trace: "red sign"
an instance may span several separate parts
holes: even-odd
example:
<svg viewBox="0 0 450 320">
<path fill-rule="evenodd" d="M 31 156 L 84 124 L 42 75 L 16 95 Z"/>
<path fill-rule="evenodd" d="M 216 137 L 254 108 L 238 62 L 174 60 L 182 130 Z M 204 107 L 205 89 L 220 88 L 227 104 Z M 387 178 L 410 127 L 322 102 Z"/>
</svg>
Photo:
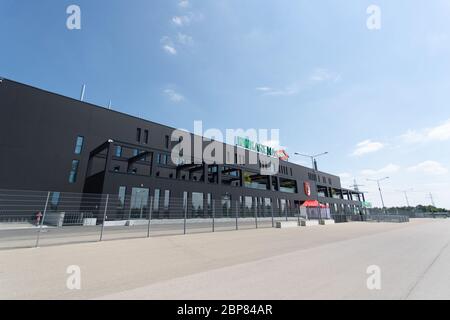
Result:
<svg viewBox="0 0 450 320">
<path fill-rule="evenodd" d="M 309 182 L 304 182 L 304 189 L 305 195 L 309 196 L 307 197 L 311 196 L 311 187 Z"/>
<path fill-rule="evenodd" d="M 290 157 L 289 156 L 287 152 L 285 150 L 281 149 L 276 152 L 276 158 L 277 156 L 280 160 L 287 161 L 288 161 Z"/>
</svg>

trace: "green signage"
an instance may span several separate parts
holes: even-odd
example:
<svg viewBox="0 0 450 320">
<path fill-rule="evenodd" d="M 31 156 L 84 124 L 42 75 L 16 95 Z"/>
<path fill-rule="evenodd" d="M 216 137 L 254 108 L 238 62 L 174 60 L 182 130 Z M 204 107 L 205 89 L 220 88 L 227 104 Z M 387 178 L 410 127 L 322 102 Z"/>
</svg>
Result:
<svg viewBox="0 0 450 320">
<path fill-rule="evenodd" d="M 265 154 L 265 155 L 273 157 L 275 156 L 277 151 L 275 149 L 250 140 L 251 139 L 240 137 L 236 137 L 236 145 L 243 148 L 259 153 Z"/>
<path fill-rule="evenodd" d="M 364 202 L 362 203 L 364 208 L 370 208 L 368 209 L 372 208 L 372 203 L 368 202 Z"/>
</svg>

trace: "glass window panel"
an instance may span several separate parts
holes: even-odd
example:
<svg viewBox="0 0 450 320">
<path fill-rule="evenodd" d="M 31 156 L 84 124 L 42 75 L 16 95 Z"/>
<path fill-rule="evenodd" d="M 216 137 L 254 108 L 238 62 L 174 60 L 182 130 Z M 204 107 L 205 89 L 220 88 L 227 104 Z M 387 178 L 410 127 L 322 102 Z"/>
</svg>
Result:
<svg viewBox="0 0 450 320">
<path fill-rule="evenodd" d="M 280 178 L 280 182 L 279 191 L 289 193 L 297 193 L 297 184 L 296 180 L 286 179 Z"/>
<path fill-rule="evenodd" d="M 258 173 L 247 172 L 243 172 L 244 187 L 248 188 L 264 190 L 268 190 L 268 176 L 262 175 Z"/>
<path fill-rule="evenodd" d="M 170 197 L 170 190 L 165 190 L 164 203 L 164 210 L 168 211 L 167 210 L 169 209 Z"/>
<path fill-rule="evenodd" d="M 199 193 L 193 192 L 192 195 L 192 208 L 191 206 L 192 211 L 192 215 L 195 217 L 202 216 L 203 214 L 204 205 L 203 204 L 204 199 L 204 195 L 203 193 Z"/>
<path fill-rule="evenodd" d="M 75 183 L 77 179 L 78 168 L 79 164 L 79 160 L 73 160 L 72 163 L 71 170 L 69 176 L 69 183 Z"/>
<path fill-rule="evenodd" d="M 75 154 L 81 154 L 83 146 L 84 141 L 84 137 L 80 136 L 78 136 L 76 142 L 75 150 Z"/>
<path fill-rule="evenodd" d="M 154 196 L 154 209 L 155 211 L 159 211 L 160 192 L 160 190 L 159 189 L 155 189 Z"/>
</svg>

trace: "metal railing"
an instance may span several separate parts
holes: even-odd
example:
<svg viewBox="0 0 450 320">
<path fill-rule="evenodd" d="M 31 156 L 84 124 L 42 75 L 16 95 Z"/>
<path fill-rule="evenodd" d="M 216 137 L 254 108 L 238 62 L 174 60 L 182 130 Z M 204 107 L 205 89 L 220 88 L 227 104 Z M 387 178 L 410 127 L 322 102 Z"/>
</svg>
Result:
<svg viewBox="0 0 450 320">
<path fill-rule="evenodd" d="M 216 200 L 191 194 L 186 198 L 167 197 L 163 192 L 158 198 L 142 188 L 141 193 L 137 192 L 131 195 L 82 194 L 58 192 L 24 191 L 0 190 L 0 249 L 24 247 L 33 247 L 62 244 L 143 237 L 237 230 L 275 227 L 277 221 L 299 221 L 306 218 L 301 213 L 300 209 L 286 206 L 279 209 L 275 203 L 264 204 L 256 199 L 250 203 L 243 203 L 226 198 Z"/>
<path fill-rule="evenodd" d="M 310 210 L 285 205 L 281 206 L 275 201 L 267 202 L 255 198 L 250 202 L 230 199 L 225 197 L 220 200 L 209 199 L 206 194 L 192 193 L 186 198 L 176 198 L 164 193 L 158 196 L 150 195 L 146 189 L 136 189 L 132 195 L 86 194 L 58 192 L 0 190 L 0 249 L 24 247 L 34 247 L 61 244 L 102 241 L 107 240 L 170 235 L 181 235 L 193 233 L 214 232 L 275 227 L 278 221 L 298 221 L 305 219 L 333 218 L 337 223 L 362 221 L 383 222 L 407 222 L 410 218 L 406 215 L 383 215 L 376 212 L 370 212 L 366 215 L 356 214 L 335 214 L 314 212 L 314 208 Z"/>
<path fill-rule="evenodd" d="M 336 223 L 357 222 L 379 222 L 400 223 L 405 223 L 410 221 L 409 217 L 405 215 L 393 215 L 371 214 L 332 214 L 332 218 L 334 219 Z"/>
</svg>

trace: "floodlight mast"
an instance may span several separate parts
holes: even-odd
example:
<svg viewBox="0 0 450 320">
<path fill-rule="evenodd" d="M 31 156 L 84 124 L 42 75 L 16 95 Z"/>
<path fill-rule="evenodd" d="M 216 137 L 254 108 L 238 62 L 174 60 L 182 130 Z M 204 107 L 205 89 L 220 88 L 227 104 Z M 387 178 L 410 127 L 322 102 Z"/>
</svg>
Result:
<svg viewBox="0 0 450 320">
<path fill-rule="evenodd" d="M 384 181 L 385 180 L 390 179 L 390 177 L 383 177 L 385 178 L 377 179 L 367 179 L 367 181 L 377 182 L 378 188 L 380 195 L 381 200 L 383 209 L 384 210 L 386 209 L 383 196 L 380 182 Z"/>
</svg>

